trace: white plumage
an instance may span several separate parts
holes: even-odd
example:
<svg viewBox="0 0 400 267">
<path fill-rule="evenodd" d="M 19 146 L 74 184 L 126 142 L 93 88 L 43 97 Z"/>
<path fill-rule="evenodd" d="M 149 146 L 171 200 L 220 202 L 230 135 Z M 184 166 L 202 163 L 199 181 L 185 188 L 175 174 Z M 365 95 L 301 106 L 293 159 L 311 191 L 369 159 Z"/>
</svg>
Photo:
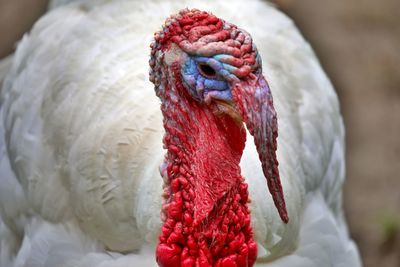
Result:
<svg viewBox="0 0 400 267">
<path fill-rule="evenodd" d="M 354 242 L 349 239 L 342 211 L 342 187 L 345 175 L 343 125 L 335 92 L 312 51 L 289 19 L 270 5 L 258 0 L 244 1 L 153 1 L 76 1 L 70 4 L 52 3 L 53 9 L 36 23 L 30 34 L 25 36 L 19 44 L 1 92 L 0 150 L 0 266 L 111 266 L 156 266 L 154 250 L 161 225 L 160 217 L 162 182 L 158 169 L 166 152 L 162 148 L 163 132 L 159 102 L 148 79 L 149 46 L 154 32 L 160 28 L 166 17 L 185 7 L 194 7 L 208 11 L 247 30 L 252 36 L 262 57 L 264 73 L 271 87 L 279 121 L 278 160 L 290 221 L 287 225 L 282 223 L 267 189 L 254 145 L 248 140 L 241 164 L 243 174 L 249 185 L 253 228 L 259 245 L 257 266 L 304 267 L 346 266 L 353 267 L 362 266 Z"/>
</svg>

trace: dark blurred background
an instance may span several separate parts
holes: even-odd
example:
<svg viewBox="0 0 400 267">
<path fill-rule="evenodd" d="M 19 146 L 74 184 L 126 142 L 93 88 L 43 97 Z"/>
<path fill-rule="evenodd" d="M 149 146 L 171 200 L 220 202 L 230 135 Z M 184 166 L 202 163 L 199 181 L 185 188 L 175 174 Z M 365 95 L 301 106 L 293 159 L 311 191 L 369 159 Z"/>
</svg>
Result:
<svg viewBox="0 0 400 267">
<path fill-rule="evenodd" d="M 347 131 L 347 181 L 345 186 L 344 205 L 351 236 L 358 244 L 365 267 L 400 267 L 400 49 L 400 0 L 273 0 L 276 5 L 293 19 L 307 40 L 311 43 L 324 68 L 335 86 L 340 99 Z M 0 0 L 0 59 L 12 52 L 15 42 L 46 9 L 46 0 Z"/>
</svg>

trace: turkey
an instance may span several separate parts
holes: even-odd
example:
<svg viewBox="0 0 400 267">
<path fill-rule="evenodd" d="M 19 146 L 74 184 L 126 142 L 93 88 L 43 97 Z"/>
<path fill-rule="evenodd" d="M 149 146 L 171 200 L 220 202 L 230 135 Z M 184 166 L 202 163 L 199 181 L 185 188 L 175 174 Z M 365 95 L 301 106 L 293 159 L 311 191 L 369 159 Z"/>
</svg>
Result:
<svg viewBox="0 0 400 267">
<path fill-rule="evenodd" d="M 0 141 L 0 266 L 69 266 L 136 266 L 140 267 L 203 266 L 227 267 L 232 266 L 298 267 L 361 266 L 357 248 L 348 235 L 342 209 L 342 187 L 345 175 L 344 156 L 344 131 L 336 94 L 311 49 L 288 18 L 269 4 L 260 0 L 240 1 L 122 1 L 53 1 L 50 10 L 19 43 L 1 90 Z"/>
</svg>

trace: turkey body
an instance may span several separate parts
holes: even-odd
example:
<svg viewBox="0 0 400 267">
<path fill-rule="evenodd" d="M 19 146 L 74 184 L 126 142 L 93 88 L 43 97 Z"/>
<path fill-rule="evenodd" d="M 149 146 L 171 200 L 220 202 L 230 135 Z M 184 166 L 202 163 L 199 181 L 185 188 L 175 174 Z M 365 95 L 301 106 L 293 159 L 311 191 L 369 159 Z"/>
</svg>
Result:
<svg viewBox="0 0 400 267">
<path fill-rule="evenodd" d="M 1 91 L 0 157 L 0 266 L 156 266 L 154 251 L 162 222 L 160 217 L 162 184 L 159 168 L 165 153 L 162 146 L 163 128 L 159 101 L 148 78 L 149 45 L 153 35 L 168 16 L 185 7 L 194 7 L 208 11 L 247 30 L 251 34 L 263 60 L 264 74 L 271 87 L 279 122 L 278 160 L 290 222 L 286 225 L 281 221 L 268 192 L 255 147 L 249 138 L 241 163 L 242 173 L 249 185 L 251 219 L 258 250 L 257 266 L 361 266 L 356 247 L 348 236 L 342 210 L 342 187 L 344 179 L 344 131 L 336 94 L 311 49 L 288 18 L 267 3 L 255 0 L 222 2 L 200 1 L 148 1 L 78 1 L 65 5 L 53 3 L 54 9 L 38 21 L 29 35 L 25 36 L 19 44 Z"/>
</svg>

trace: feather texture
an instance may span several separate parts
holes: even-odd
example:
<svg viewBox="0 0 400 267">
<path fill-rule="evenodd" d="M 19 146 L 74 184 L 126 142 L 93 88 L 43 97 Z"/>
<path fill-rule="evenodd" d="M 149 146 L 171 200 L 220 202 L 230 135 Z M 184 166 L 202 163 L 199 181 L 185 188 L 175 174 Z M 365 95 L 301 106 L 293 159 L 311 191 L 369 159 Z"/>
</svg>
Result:
<svg viewBox="0 0 400 267">
<path fill-rule="evenodd" d="M 344 179 L 344 131 L 337 98 L 332 86 L 311 49 L 298 32 L 292 21 L 267 3 L 258 0 L 242 1 L 164 1 L 75 1 L 66 5 L 61 1 L 52 3 L 52 10 L 37 22 L 29 35 L 25 35 L 19 45 L 1 92 L 0 157 L 0 266 L 156 266 L 154 251 L 161 225 L 160 215 L 162 184 L 159 169 L 165 153 L 162 147 L 163 130 L 159 102 L 148 79 L 148 56 L 152 35 L 169 15 L 187 6 L 206 10 L 245 29 L 251 34 L 263 60 L 264 74 L 271 87 L 279 122 L 278 161 L 290 222 L 286 225 L 281 221 L 268 192 L 254 144 L 248 140 L 241 163 L 242 172 L 249 185 L 253 229 L 258 246 L 258 266 L 361 266 L 355 244 L 349 239 L 342 212 L 342 187 Z"/>
</svg>

